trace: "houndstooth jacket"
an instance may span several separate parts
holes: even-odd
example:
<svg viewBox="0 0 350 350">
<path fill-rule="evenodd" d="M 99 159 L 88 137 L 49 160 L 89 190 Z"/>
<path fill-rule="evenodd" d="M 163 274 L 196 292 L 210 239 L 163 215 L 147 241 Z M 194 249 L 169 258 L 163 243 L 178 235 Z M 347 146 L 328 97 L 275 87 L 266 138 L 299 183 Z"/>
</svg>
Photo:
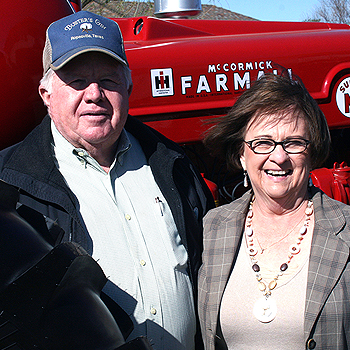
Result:
<svg viewBox="0 0 350 350">
<path fill-rule="evenodd" d="M 309 262 L 304 324 L 305 349 L 336 350 L 350 349 L 350 266 L 349 262 L 350 234 L 350 206 L 334 200 L 313 186 L 312 195 L 315 217 L 315 226 Z M 227 349 L 225 342 L 222 337 L 218 320 L 219 307 L 226 284 L 238 253 L 244 225 L 245 219 L 252 193 L 248 192 L 242 197 L 227 205 L 216 208 L 210 211 L 204 219 L 204 241 L 203 264 L 199 273 L 199 297 L 198 305 L 202 334 L 206 350 Z"/>
</svg>

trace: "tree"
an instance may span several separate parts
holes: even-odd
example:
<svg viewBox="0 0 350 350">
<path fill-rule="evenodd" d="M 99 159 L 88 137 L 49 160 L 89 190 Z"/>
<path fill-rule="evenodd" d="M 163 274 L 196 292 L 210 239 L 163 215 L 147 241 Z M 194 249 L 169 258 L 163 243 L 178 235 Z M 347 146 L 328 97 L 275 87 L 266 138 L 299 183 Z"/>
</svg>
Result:
<svg viewBox="0 0 350 350">
<path fill-rule="evenodd" d="M 350 24 L 350 0 L 319 0 L 319 6 L 315 8 L 314 12 L 306 21 L 314 21 L 336 23 L 345 23 Z"/>
</svg>

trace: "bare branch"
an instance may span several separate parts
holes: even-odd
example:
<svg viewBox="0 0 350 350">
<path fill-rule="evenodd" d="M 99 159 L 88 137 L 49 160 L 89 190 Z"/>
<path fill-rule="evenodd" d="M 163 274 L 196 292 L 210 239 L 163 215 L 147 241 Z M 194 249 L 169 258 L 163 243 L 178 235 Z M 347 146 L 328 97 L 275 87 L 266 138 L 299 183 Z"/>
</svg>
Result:
<svg viewBox="0 0 350 350">
<path fill-rule="evenodd" d="M 334 23 L 350 23 L 350 0 L 320 0 L 318 8 L 317 6 L 313 13 L 307 20 L 310 21 L 318 21 Z"/>
</svg>

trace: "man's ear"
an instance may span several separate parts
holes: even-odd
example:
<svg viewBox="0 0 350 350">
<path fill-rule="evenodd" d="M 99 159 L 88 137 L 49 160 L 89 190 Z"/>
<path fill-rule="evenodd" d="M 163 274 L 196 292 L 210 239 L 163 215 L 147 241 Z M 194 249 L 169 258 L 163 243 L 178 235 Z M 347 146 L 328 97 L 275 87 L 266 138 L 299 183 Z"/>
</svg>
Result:
<svg viewBox="0 0 350 350">
<path fill-rule="evenodd" d="M 46 89 L 41 85 L 40 85 L 38 89 L 39 93 L 39 94 L 41 97 L 44 103 L 48 108 L 50 104 L 50 95 Z"/>
</svg>

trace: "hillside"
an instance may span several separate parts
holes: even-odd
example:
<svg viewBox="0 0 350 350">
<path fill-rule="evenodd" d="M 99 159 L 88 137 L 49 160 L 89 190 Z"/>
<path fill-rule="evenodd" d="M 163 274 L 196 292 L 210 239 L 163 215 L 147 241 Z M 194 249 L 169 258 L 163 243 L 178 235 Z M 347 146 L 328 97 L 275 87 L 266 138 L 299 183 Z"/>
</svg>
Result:
<svg viewBox="0 0 350 350">
<path fill-rule="evenodd" d="M 144 16 L 154 16 L 154 3 L 149 1 L 145 2 L 139 1 L 107 0 L 85 0 L 83 3 L 83 9 L 107 17 L 112 18 L 123 17 L 121 18 Z M 195 18 L 198 19 L 232 20 L 255 20 L 255 19 L 241 14 L 224 9 L 224 8 L 213 5 L 207 5 L 203 4 L 201 14 Z"/>
</svg>

